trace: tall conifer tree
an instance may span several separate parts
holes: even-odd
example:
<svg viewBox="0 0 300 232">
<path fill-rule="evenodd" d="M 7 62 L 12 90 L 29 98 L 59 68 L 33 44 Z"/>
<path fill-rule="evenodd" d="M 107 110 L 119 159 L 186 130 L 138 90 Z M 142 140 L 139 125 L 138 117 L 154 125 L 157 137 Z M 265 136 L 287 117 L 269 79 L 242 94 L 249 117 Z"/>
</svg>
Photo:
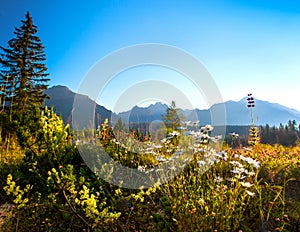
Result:
<svg viewBox="0 0 300 232">
<path fill-rule="evenodd" d="M 181 113 L 180 115 L 179 109 L 176 106 L 176 105 L 175 101 L 172 101 L 171 105 L 167 108 L 166 113 L 165 117 L 164 115 L 164 120 L 167 128 L 174 130 L 172 131 L 177 130 L 177 129 L 180 125 L 181 121 L 185 118 L 184 117 Z"/>
<path fill-rule="evenodd" d="M 36 35 L 37 31 L 37 27 L 33 23 L 32 18 L 27 11 L 25 19 L 21 21 L 23 25 L 19 28 L 15 28 L 15 38 L 8 41 L 8 47 L 6 48 L 0 46 L 0 50 L 2 50 L 0 58 L 0 84 L 1 104 L 16 110 L 20 113 L 35 105 L 42 105 L 47 95 L 43 93 L 48 87 L 47 81 L 51 80 L 47 78 L 48 74 L 46 64 L 45 65 L 46 57 L 44 51 L 44 47 L 41 42 L 40 38 Z"/>
</svg>

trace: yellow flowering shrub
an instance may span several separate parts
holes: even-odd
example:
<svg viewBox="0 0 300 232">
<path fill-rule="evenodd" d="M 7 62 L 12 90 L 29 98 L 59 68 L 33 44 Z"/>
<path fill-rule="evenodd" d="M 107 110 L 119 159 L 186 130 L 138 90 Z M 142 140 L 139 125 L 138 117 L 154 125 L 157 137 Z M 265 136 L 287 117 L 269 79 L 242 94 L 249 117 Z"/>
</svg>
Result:
<svg viewBox="0 0 300 232">
<path fill-rule="evenodd" d="M 69 165 L 65 168 L 61 168 L 59 171 L 54 168 L 48 172 L 48 182 L 49 186 L 62 192 L 65 199 L 68 205 L 77 216 L 85 223 L 92 228 L 96 227 L 100 224 L 107 223 L 116 220 L 122 213 L 116 213 L 111 211 L 111 207 L 106 207 L 105 199 L 101 199 L 100 192 L 89 188 L 85 183 L 83 175 L 77 181 L 76 175 L 73 173 L 74 169 L 73 165 Z"/>
<path fill-rule="evenodd" d="M 56 149 L 57 148 L 62 145 L 65 145 L 65 141 L 67 141 L 69 124 L 65 125 L 63 121 L 60 116 L 57 115 L 53 110 L 46 107 L 45 106 L 45 110 L 41 112 L 40 122 L 42 126 L 45 139 L 47 141 L 51 144 L 54 144 Z"/>
<path fill-rule="evenodd" d="M 32 186 L 28 184 L 24 189 L 21 189 L 20 186 L 17 186 L 15 181 L 12 180 L 12 176 L 10 173 L 7 177 L 6 186 L 3 187 L 3 188 L 7 195 L 12 195 L 14 198 L 13 203 L 15 203 L 18 207 L 22 207 L 25 206 L 26 202 L 27 204 L 29 200 L 27 197 L 24 197 L 25 193 L 28 193 L 32 188 Z"/>
<path fill-rule="evenodd" d="M 41 156 L 45 154 L 54 155 L 60 154 L 64 151 L 66 146 L 71 144 L 72 137 L 71 130 L 69 124 L 65 125 L 61 117 L 54 112 L 52 108 L 45 107 L 43 110 L 37 109 L 31 114 L 34 114 L 33 118 L 25 120 L 22 126 L 17 129 L 18 140 L 22 147 L 28 152 L 34 156 Z"/>
</svg>

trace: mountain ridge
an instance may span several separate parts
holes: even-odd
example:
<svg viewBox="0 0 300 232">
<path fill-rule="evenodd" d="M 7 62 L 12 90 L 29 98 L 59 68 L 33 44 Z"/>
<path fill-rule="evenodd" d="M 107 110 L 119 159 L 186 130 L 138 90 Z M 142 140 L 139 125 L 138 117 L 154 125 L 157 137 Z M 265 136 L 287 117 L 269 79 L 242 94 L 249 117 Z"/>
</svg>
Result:
<svg viewBox="0 0 300 232">
<path fill-rule="evenodd" d="M 229 100 L 223 103 L 218 103 L 213 105 L 208 109 L 196 109 L 192 110 L 190 109 L 179 109 L 179 112 L 185 116 L 187 120 L 200 120 L 200 124 L 211 124 L 211 113 L 219 107 L 225 107 L 226 111 L 226 125 L 247 125 L 251 124 L 251 120 L 248 107 L 247 106 L 247 98 L 245 97 L 238 101 Z M 253 109 L 252 107 L 255 125 L 263 125 L 267 124 L 272 125 L 286 124 L 288 120 L 295 120 L 300 123 L 300 111 L 276 103 L 272 103 L 259 99 L 255 99 L 255 106 Z M 134 123 L 143 122 L 151 122 L 157 120 L 162 121 L 168 105 L 159 102 L 157 102 L 146 107 L 135 106 L 130 110 L 116 114 L 100 105 L 96 104 L 95 113 L 102 118 L 96 120 L 96 123 L 102 123 L 105 118 L 109 118 L 112 116 L 120 118 Z M 51 98 L 46 100 L 45 105 L 49 106 L 53 105 L 59 115 L 60 113 L 63 119 L 66 123 L 70 123 L 72 112 L 74 99 L 76 95 L 84 104 L 93 105 L 96 103 L 85 95 L 78 94 L 72 91 L 67 86 L 60 85 L 54 86 L 45 91 Z"/>
</svg>

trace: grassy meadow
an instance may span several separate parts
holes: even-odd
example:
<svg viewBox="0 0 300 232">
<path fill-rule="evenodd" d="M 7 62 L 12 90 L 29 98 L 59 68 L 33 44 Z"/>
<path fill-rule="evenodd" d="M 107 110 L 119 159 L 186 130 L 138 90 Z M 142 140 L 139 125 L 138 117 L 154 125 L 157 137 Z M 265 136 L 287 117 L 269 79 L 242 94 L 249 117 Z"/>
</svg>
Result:
<svg viewBox="0 0 300 232">
<path fill-rule="evenodd" d="M 45 108 L 35 119 L 17 128 L 16 133 L 4 136 L 2 131 L 0 151 L 0 231 L 240 231 L 300 231 L 300 145 L 289 147 L 278 145 L 268 145 L 256 143 L 250 146 L 233 148 L 210 136 L 211 126 L 200 127 L 197 131 L 169 131 L 165 137 L 146 139 L 141 143 L 136 143 L 136 134 L 120 131 L 115 133 L 106 121 L 97 131 L 89 130 L 73 131 L 50 109 Z M 97 149 L 103 148 L 112 159 L 123 165 L 148 174 L 159 176 L 158 181 L 148 188 L 130 189 L 114 185 L 95 174 L 101 172 L 106 174 L 108 179 L 114 171 L 110 163 L 100 166 L 92 171 L 84 162 L 78 150 L 79 146 L 92 153 L 91 158 L 93 164 L 101 163 L 101 156 Z M 184 160 L 186 165 L 168 181 L 164 181 L 165 175 L 176 170 L 178 166 L 177 160 Z M 167 170 L 162 171 L 165 162 L 175 165 L 169 165 Z"/>
</svg>

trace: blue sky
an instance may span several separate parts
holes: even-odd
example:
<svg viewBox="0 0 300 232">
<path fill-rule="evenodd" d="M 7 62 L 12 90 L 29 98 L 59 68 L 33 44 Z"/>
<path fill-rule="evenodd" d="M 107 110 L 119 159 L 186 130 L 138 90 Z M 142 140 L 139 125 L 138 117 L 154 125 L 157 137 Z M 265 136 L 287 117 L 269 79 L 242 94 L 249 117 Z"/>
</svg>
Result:
<svg viewBox="0 0 300 232">
<path fill-rule="evenodd" d="M 256 98 L 282 104 L 286 106 L 300 110 L 299 78 L 300 74 L 300 1 L 227 0 L 197 1 L 175 1 L 143 0 L 103 1 L 99 0 L 81 1 L 47 1 L 29 0 L 25 1 L 9 0 L 0 0 L 0 44 L 5 47 L 9 39 L 13 38 L 14 27 L 20 27 L 20 20 L 24 19 L 26 11 L 29 10 L 39 30 L 38 34 L 46 48 L 47 62 L 51 80 L 50 85 L 67 85 L 72 91 L 77 91 L 84 77 L 97 61 L 116 50 L 132 45 L 146 43 L 158 43 L 171 45 L 184 50 L 198 59 L 209 71 L 219 89 L 224 101 L 231 100 L 239 100 L 251 92 Z M 177 73 L 159 68 L 140 67 L 134 70 L 128 70 L 115 77 L 106 87 L 104 92 L 99 97 L 98 102 L 111 110 L 123 92 L 131 86 L 146 79 L 160 79 L 174 85 L 188 95 L 194 107 L 201 108 L 209 107 L 201 94 L 193 90 L 190 84 Z"/>
</svg>

